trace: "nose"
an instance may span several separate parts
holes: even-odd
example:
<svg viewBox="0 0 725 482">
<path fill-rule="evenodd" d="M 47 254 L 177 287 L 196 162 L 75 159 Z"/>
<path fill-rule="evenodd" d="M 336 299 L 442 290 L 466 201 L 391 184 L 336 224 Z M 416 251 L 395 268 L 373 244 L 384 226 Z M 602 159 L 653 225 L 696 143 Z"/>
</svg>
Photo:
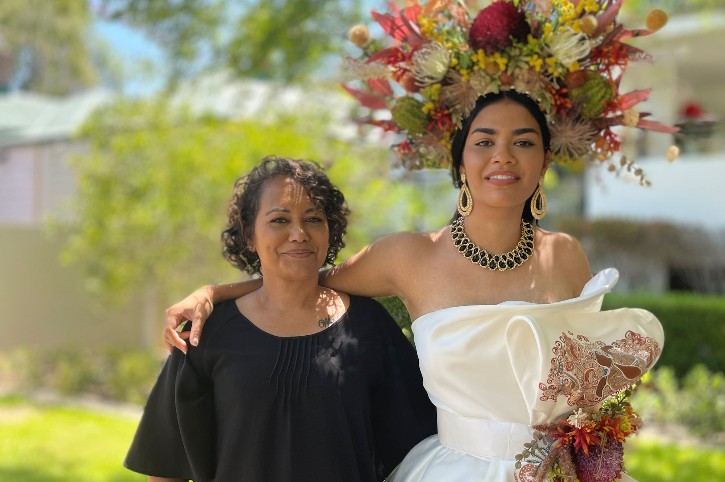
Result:
<svg viewBox="0 0 725 482">
<path fill-rule="evenodd" d="M 291 227 L 289 235 L 289 240 L 296 242 L 302 242 L 308 240 L 306 232 L 300 224 L 296 224 Z"/>
<path fill-rule="evenodd" d="M 493 162 L 503 164 L 510 164 L 516 162 L 516 158 L 512 151 L 511 147 L 508 145 L 503 143 L 499 143 L 496 147 L 495 151 L 492 157 Z"/>
</svg>

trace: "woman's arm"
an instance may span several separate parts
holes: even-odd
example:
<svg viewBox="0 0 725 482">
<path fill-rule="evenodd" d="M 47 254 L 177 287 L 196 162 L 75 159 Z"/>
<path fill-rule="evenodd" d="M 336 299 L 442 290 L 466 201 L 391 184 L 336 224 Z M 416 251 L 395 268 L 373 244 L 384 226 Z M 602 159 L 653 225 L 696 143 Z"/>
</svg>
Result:
<svg viewBox="0 0 725 482">
<path fill-rule="evenodd" d="M 166 478 L 160 477 L 148 476 L 148 482 L 188 482 L 188 480 L 187 479 L 175 478 Z"/>
<path fill-rule="evenodd" d="M 213 310 L 214 303 L 230 299 L 236 299 L 260 288 L 262 283 L 259 278 L 231 284 L 213 285 L 204 286 L 198 289 L 179 302 L 166 309 L 165 314 L 166 325 L 163 335 L 164 341 L 169 351 L 175 347 L 186 353 L 187 346 L 184 339 L 190 339 L 190 344 L 197 346 L 205 322 Z M 179 333 L 178 328 L 185 320 L 189 320 L 193 323 L 190 331 Z"/>
</svg>

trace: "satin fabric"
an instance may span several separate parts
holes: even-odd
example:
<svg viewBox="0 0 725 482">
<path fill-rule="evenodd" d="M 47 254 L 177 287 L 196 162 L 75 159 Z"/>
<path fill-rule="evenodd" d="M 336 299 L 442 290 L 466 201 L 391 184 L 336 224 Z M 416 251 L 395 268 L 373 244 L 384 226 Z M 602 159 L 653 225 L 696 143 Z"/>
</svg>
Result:
<svg viewBox="0 0 725 482">
<path fill-rule="evenodd" d="M 563 419 L 577 407 L 590 405 L 619 391 L 627 384 L 635 382 L 657 361 L 664 341 L 663 329 L 656 317 L 647 311 L 629 308 L 600 312 L 604 295 L 616 284 L 619 275 L 616 269 L 610 268 L 600 272 L 587 283 L 579 297 L 549 304 L 510 302 L 500 304 L 450 307 L 426 314 L 415 320 L 412 326 L 425 387 L 438 412 L 438 434 L 425 439 L 413 449 L 387 480 L 393 482 L 440 482 L 444 481 L 527 482 L 528 478 L 515 473 L 515 457 L 533 437 L 532 425 Z M 622 480 L 633 480 L 624 473 Z"/>
</svg>

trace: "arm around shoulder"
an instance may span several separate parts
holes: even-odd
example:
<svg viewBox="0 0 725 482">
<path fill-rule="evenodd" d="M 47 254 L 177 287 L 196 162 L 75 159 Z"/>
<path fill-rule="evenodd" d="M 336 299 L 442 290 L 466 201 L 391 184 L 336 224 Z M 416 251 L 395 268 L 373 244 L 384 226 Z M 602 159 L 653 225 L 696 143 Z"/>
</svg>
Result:
<svg viewBox="0 0 725 482">
<path fill-rule="evenodd" d="M 322 273 L 320 279 L 321 284 L 330 288 L 356 295 L 372 297 L 387 296 L 394 296 L 403 297 L 400 287 L 405 277 L 409 272 L 410 246 L 414 239 L 421 235 L 414 233 L 401 232 L 387 236 L 371 244 L 338 265 Z"/>
</svg>

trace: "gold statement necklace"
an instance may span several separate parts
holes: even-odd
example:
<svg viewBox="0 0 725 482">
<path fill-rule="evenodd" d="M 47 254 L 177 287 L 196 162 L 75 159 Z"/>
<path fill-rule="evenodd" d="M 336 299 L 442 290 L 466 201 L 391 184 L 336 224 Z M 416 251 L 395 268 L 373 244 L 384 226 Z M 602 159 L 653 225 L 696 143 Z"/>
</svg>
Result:
<svg viewBox="0 0 725 482">
<path fill-rule="evenodd" d="M 472 242 L 466 233 L 463 224 L 463 217 L 459 217 L 451 223 L 451 233 L 454 244 L 462 255 L 473 263 L 490 270 L 494 270 L 503 271 L 513 269 L 521 265 L 528 260 L 534 249 L 534 229 L 531 223 L 522 220 L 521 225 L 521 237 L 517 245 L 511 251 L 500 254 L 493 254 L 489 253 Z"/>
</svg>

